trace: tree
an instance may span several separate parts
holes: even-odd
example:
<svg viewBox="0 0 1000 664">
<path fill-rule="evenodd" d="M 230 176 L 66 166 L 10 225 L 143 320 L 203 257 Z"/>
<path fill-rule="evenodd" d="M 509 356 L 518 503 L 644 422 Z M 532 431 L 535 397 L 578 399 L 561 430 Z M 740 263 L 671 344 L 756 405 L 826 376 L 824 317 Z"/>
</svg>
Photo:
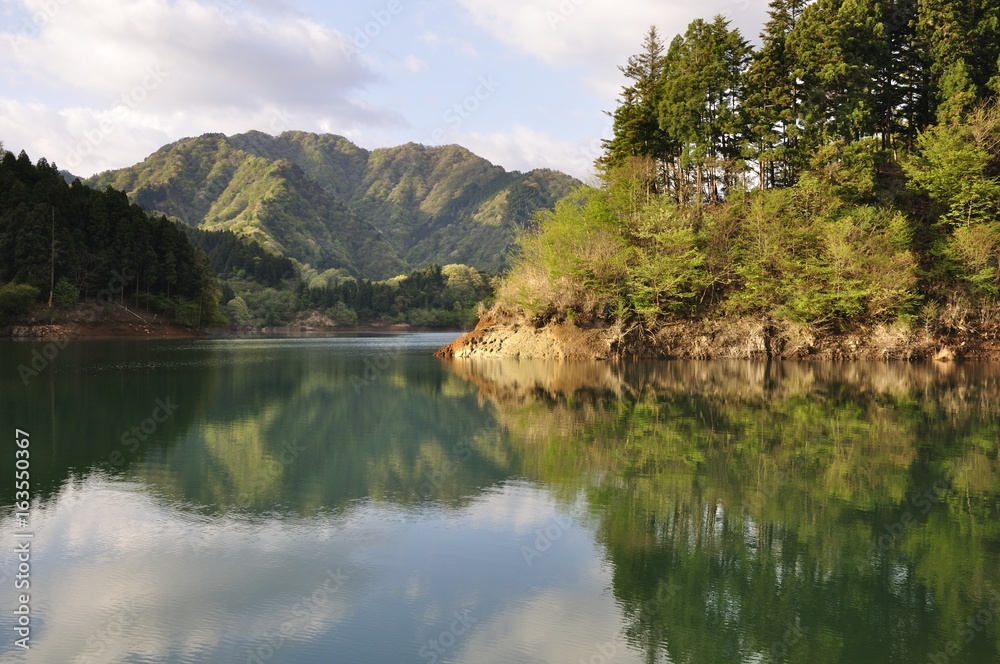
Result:
<svg viewBox="0 0 1000 664">
<path fill-rule="evenodd" d="M 799 120 L 802 124 L 805 155 L 826 142 L 841 139 L 850 142 L 875 133 L 876 85 L 877 72 L 884 67 L 889 53 L 883 37 L 884 29 L 881 19 L 881 6 L 874 0 L 820 0 L 805 9 L 800 20 L 788 37 L 788 44 L 794 53 L 794 75 L 801 84 L 803 95 Z"/>
<path fill-rule="evenodd" d="M 152 219 L 120 192 L 110 188 L 98 192 L 77 182 L 68 185 L 53 164 L 41 159 L 34 165 L 24 152 L 17 156 L 6 152 L 0 159 L 0 263 L 0 281 L 21 282 L 52 293 L 53 305 L 62 290 L 64 304 L 79 298 L 69 289 L 80 288 L 90 292 L 104 288 L 118 273 L 129 287 L 120 289 L 122 301 L 142 289 L 154 296 L 168 290 L 169 294 L 197 300 L 206 289 L 211 292 L 215 281 L 214 275 L 199 270 L 194 248 L 174 223 L 162 218 Z M 209 297 L 209 316 L 215 317 Z"/>
<path fill-rule="evenodd" d="M 895 137 L 902 137 L 907 148 L 912 147 L 918 133 L 932 122 L 931 105 L 932 98 L 929 48 L 918 29 L 918 0 L 881 0 L 881 13 L 887 56 L 880 60 L 875 79 L 875 120 L 877 130 L 881 135 L 883 149 L 895 148 Z"/>
<path fill-rule="evenodd" d="M 1000 251 L 1000 222 L 996 219 L 1000 205 L 1000 103 L 994 101 L 974 109 L 964 120 L 942 123 L 921 134 L 917 142 L 919 154 L 904 164 L 911 187 L 929 196 L 938 205 L 943 228 L 935 247 L 939 259 L 937 267 L 944 270 L 938 276 L 952 282 L 956 279 L 973 298 L 996 298 L 1000 293 L 1000 267 L 997 262 Z"/>
<path fill-rule="evenodd" d="M 654 159 L 660 166 L 657 178 L 649 184 L 654 191 L 664 191 L 667 186 L 667 169 L 677 149 L 676 143 L 662 128 L 659 121 L 659 107 L 662 95 L 662 82 L 668 62 L 660 36 L 654 25 L 649 30 L 642 46 L 642 52 L 629 58 L 627 64 L 618 68 L 633 83 L 623 88 L 619 107 L 611 114 L 614 119 L 614 138 L 603 141 L 605 153 L 597 161 L 598 168 L 605 173 L 624 164 L 629 158 L 646 157 Z"/>
<path fill-rule="evenodd" d="M 334 306 L 329 309 L 327 313 L 337 326 L 346 326 L 348 327 L 356 325 L 358 321 L 358 317 L 356 313 L 340 300 Z"/>
<path fill-rule="evenodd" d="M 17 283 L 9 283 L 0 288 L 0 321 L 13 321 L 29 312 L 33 303 L 37 300 L 40 290 L 36 287 L 29 284 Z"/>
<path fill-rule="evenodd" d="M 230 300 L 226 305 L 226 313 L 231 322 L 238 326 L 244 326 L 250 323 L 251 319 L 251 315 L 246 302 L 242 297 L 238 296 Z"/>
<path fill-rule="evenodd" d="M 938 122 L 945 125 L 958 123 L 971 109 L 976 103 L 978 95 L 967 65 L 963 58 L 958 58 L 947 67 L 940 78 L 939 83 L 939 104 L 937 108 L 937 116 Z"/>
<path fill-rule="evenodd" d="M 754 55 L 746 75 L 746 95 L 742 109 L 749 127 L 748 154 L 757 164 L 757 184 L 764 188 L 790 185 L 795 181 L 794 155 L 798 134 L 797 120 L 801 97 L 797 79 L 793 74 L 792 52 L 787 48 L 787 38 L 797 24 L 805 5 L 805 0 L 771 0 L 768 20 L 761 35 L 762 47 Z"/>
<path fill-rule="evenodd" d="M 946 102 L 948 93 L 943 84 L 943 80 L 951 71 L 953 76 L 957 61 L 964 61 L 972 89 L 979 98 L 985 95 L 991 78 L 996 75 L 1000 48 L 1000 5 L 993 0 L 918 0 L 917 28 L 930 56 L 930 68 L 938 94 L 938 103 Z"/>
<path fill-rule="evenodd" d="M 707 197 L 710 201 L 719 201 L 734 182 L 734 174 L 740 170 L 738 161 L 748 132 L 741 122 L 740 107 L 744 86 L 743 76 L 751 55 L 751 49 L 738 30 L 730 30 L 728 20 L 718 15 L 710 24 L 700 19 L 691 23 L 683 37 L 675 40 L 671 47 L 671 65 L 664 78 L 663 97 L 660 107 L 660 127 L 681 142 L 681 168 L 694 171 L 694 202 L 699 203 Z"/>
<path fill-rule="evenodd" d="M 954 226 L 960 226 L 993 221 L 1000 206 L 1000 175 L 996 166 L 1000 158 L 1000 106 L 994 102 L 978 108 L 962 122 L 952 121 L 937 125 L 922 133 L 917 141 L 918 155 L 904 164 L 911 187 L 927 195 L 941 206 L 942 220 Z"/>
</svg>

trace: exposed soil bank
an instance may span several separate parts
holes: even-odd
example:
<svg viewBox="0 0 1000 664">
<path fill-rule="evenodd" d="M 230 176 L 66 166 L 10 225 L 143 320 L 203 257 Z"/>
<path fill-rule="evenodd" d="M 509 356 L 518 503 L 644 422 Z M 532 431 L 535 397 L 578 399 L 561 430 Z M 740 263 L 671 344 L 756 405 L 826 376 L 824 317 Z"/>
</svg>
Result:
<svg viewBox="0 0 1000 664">
<path fill-rule="evenodd" d="M 437 356 L 445 358 L 477 357 L 486 358 L 575 359 L 605 360 L 626 358 L 737 359 L 896 360 L 1000 360 L 1000 346 L 996 331 L 954 331 L 950 334 L 932 334 L 918 326 L 887 325 L 859 328 L 846 333 L 832 333 L 802 325 L 764 319 L 681 321 L 666 324 L 651 334 L 620 326 L 583 328 L 567 322 L 549 323 L 538 326 L 501 312 L 491 311 L 482 318 L 475 329 L 438 351 Z"/>
<path fill-rule="evenodd" d="M 48 309 L 40 308 L 26 321 L 0 329 L 0 338 L 19 340 L 46 341 L 72 339 L 138 338 L 193 338 L 201 335 L 196 330 L 165 320 L 160 316 L 134 311 L 120 305 L 107 305 L 102 307 L 92 304 L 79 305 L 67 311 L 61 311 L 53 315 Z"/>
<path fill-rule="evenodd" d="M 72 339 L 153 338 L 157 339 L 174 338 L 191 338 L 202 336 L 188 328 L 170 323 L 146 324 L 124 324 L 106 321 L 80 324 L 74 323 L 11 326 L 8 338 L 16 340 L 46 341 Z"/>
</svg>

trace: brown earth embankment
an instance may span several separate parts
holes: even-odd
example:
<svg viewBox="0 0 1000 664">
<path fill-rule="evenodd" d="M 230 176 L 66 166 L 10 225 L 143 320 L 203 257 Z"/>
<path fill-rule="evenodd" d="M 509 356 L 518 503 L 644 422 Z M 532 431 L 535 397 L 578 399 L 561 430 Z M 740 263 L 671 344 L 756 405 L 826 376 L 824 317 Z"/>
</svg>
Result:
<svg viewBox="0 0 1000 664">
<path fill-rule="evenodd" d="M 582 327 L 569 322 L 549 322 L 541 325 L 492 310 L 482 318 L 475 329 L 438 351 L 438 357 L 520 358 L 565 360 L 582 359 L 608 360 L 628 358 L 663 359 L 770 359 L 949 361 L 958 359 L 1000 361 L 1000 346 L 996 331 L 958 330 L 947 334 L 931 333 L 917 325 L 883 324 L 862 327 L 846 332 L 832 332 L 804 325 L 762 318 L 750 319 L 679 321 L 664 324 L 652 332 L 622 325 Z"/>
</svg>

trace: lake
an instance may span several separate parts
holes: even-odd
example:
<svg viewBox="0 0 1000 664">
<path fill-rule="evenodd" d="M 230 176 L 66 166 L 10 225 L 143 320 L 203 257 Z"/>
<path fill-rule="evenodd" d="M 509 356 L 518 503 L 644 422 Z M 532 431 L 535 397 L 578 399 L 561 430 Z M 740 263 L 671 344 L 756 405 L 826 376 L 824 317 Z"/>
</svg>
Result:
<svg viewBox="0 0 1000 664">
<path fill-rule="evenodd" d="M 455 335 L 407 334 L 301 339 L 69 342 L 64 348 L 28 343 L 0 343 L 4 461 L 0 466 L 3 512 L 0 521 L 0 661 L 40 663 L 439 663 L 998 662 L 1000 649 L 1000 369 L 990 365 L 821 364 L 742 362 L 551 363 L 522 361 L 437 361 L 431 354 Z M 31 506 L 23 525 L 14 517 L 16 428 L 28 434 Z M 30 651 L 16 646 L 20 593 L 29 593 Z M 30 542 L 30 589 L 15 591 L 22 542 Z"/>
</svg>

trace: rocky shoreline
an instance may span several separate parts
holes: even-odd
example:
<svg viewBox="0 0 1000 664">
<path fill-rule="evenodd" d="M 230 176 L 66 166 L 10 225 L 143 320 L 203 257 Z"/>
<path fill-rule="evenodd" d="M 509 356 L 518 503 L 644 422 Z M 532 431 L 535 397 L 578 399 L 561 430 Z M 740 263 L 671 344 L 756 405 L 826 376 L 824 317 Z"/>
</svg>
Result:
<svg viewBox="0 0 1000 664">
<path fill-rule="evenodd" d="M 440 358 L 508 358 L 572 360 L 661 359 L 742 359 L 951 361 L 956 360 L 1000 361 L 1000 342 L 996 331 L 954 330 L 947 334 L 930 332 L 916 325 L 909 326 L 881 324 L 841 333 L 832 333 L 807 326 L 763 318 L 753 319 L 678 321 L 665 324 L 651 333 L 621 325 L 582 327 L 570 322 L 552 322 L 538 324 L 495 310 L 487 313 L 473 330 L 437 352 Z"/>
<path fill-rule="evenodd" d="M 67 323 L 15 325 L 9 328 L 3 337 L 16 341 L 55 341 L 77 339 L 135 339 L 148 338 L 152 339 L 193 338 L 200 336 L 190 329 L 179 325 L 167 323 L 124 323 L 114 322 L 92 323 Z"/>
</svg>

